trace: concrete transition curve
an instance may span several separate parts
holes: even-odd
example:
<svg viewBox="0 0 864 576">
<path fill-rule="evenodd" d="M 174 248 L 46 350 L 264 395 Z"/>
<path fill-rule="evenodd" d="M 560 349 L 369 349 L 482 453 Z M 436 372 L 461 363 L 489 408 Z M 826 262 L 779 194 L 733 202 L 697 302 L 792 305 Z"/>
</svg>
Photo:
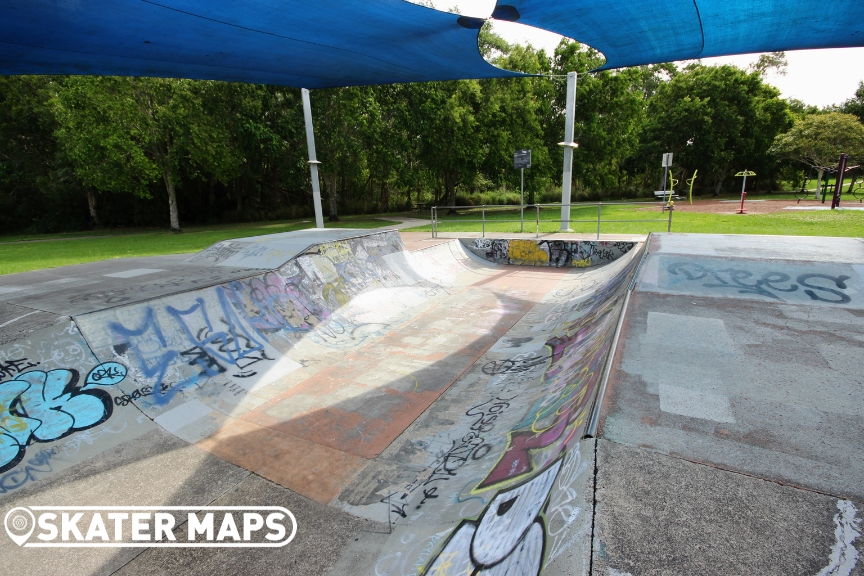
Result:
<svg viewBox="0 0 864 576">
<path fill-rule="evenodd" d="M 103 275 L 101 280 L 26 280 L 0 287 L 0 376 L 0 497 L 158 428 L 321 503 L 391 526 L 392 533 L 348 546 L 339 561 L 347 573 L 514 574 L 563 573 L 590 560 L 593 443 L 582 442 L 629 286 L 645 249 L 640 243 L 453 241 L 415 252 L 406 251 L 396 231 L 357 236 L 357 230 L 224 241 L 190 258 L 163 258 L 150 267 Z M 67 299 L 38 302 L 39 287 L 50 284 L 80 286 Z M 140 278 L 157 272 L 166 276 L 150 283 Z M 545 270 L 503 264 L 554 266 Z"/>
</svg>

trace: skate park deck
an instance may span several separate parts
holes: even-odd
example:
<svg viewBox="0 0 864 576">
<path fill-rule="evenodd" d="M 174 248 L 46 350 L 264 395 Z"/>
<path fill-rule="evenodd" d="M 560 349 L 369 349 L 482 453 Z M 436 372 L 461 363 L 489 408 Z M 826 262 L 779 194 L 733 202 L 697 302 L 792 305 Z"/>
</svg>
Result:
<svg viewBox="0 0 864 576">
<path fill-rule="evenodd" d="M 36 575 L 75 565 L 76 573 L 235 573 L 246 568 L 302 574 L 693 574 L 775 574 L 858 573 L 861 489 L 861 368 L 864 244 L 860 240 L 658 234 L 644 243 L 495 242 L 486 239 L 411 241 L 422 249 L 408 253 L 396 234 L 339 230 L 336 235 L 245 239 L 193 255 L 101 263 L 0 278 L 0 387 L 29 372 L 71 369 L 81 375 L 78 394 L 95 395 L 94 373 L 111 381 L 109 417 L 95 425 L 84 418 L 55 439 L 33 435 L 16 465 L 0 473 L 0 503 L 5 507 L 51 502 L 69 504 L 280 504 L 294 511 L 300 526 L 296 540 L 280 551 L 52 550 L 50 555 L 2 541 L 0 549 Z M 584 438 L 621 313 L 632 286 L 595 438 Z"/>
</svg>

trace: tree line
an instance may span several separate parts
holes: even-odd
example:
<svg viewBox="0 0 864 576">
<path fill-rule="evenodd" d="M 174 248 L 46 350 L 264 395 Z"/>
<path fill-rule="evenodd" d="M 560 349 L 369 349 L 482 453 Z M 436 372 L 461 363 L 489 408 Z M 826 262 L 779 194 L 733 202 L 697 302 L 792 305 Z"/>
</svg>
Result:
<svg viewBox="0 0 864 576">
<path fill-rule="evenodd" d="M 562 148 L 567 71 L 577 71 L 576 138 L 573 172 L 573 200 L 651 196 L 660 183 L 660 154 L 673 151 L 675 179 L 682 180 L 698 169 L 697 193 L 716 195 L 736 185 L 731 175 L 744 168 L 757 172 L 760 190 L 773 190 L 796 174 L 806 156 L 792 145 L 806 136 L 779 141 L 802 122 L 822 117 L 857 123 L 864 134 L 864 83 L 853 98 L 837 109 L 820 110 L 780 98 L 778 90 L 763 81 L 766 68 L 782 65 L 782 57 L 763 58 L 754 69 L 665 64 L 589 73 L 604 62 L 600 54 L 575 42 L 563 40 L 551 55 L 530 46 L 511 45 L 485 28 L 479 45 L 485 57 L 499 66 L 533 75 L 517 79 L 474 80 L 353 87 L 312 91 L 311 96 L 325 213 L 332 221 L 341 215 L 380 213 L 436 205 L 518 204 L 520 173 L 511 166 L 514 149 L 532 149 L 532 167 L 525 171 L 526 202 L 560 202 Z M 305 218 L 313 213 L 300 90 L 286 87 L 177 79 L 75 76 L 0 77 L 0 233 L 72 231 L 97 226 L 168 226 L 179 231 L 181 224 Z M 836 144 L 851 154 L 847 140 Z"/>
</svg>

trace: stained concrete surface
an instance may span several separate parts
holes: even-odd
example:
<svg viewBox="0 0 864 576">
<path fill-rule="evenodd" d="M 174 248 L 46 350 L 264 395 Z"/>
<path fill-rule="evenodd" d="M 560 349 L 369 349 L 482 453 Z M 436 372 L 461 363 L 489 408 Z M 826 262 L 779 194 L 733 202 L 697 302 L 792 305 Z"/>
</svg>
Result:
<svg viewBox="0 0 864 576">
<path fill-rule="evenodd" d="M 100 453 L 72 467 L 30 484 L 0 499 L 4 511 L 20 506 L 119 506 L 208 505 L 249 476 L 249 472 L 226 462 L 190 445 L 159 429 Z M 16 572 L 22 574 L 112 574 L 146 549 L 139 548 L 20 548 L 4 536 L 0 541 L 0 558 L 16 567 Z"/>
<path fill-rule="evenodd" d="M 680 279 L 673 291 L 651 262 L 662 264 L 669 238 L 662 235 L 651 247 L 639 275 L 623 329 L 607 396 L 602 429 L 603 438 L 846 498 L 864 499 L 864 388 L 861 375 L 864 367 L 864 292 L 855 262 L 864 255 L 864 244 L 856 239 L 838 239 L 834 252 L 828 239 L 819 239 L 814 250 L 817 261 L 777 259 L 776 246 L 785 246 L 787 258 L 793 247 L 810 255 L 810 238 L 799 245 L 788 239 L 772 239 L 772 259 L 724 259 L 718 273 Z M 757 252 L 767 242 L 761 237 L 703 237 L 685 238 L 690 244 L 702 241 L 701 253 L 739 251 L 747 255 Z M 695 271 L 709 257 L 674 255 L 681 266 Z M 802 281 L 813 288 L 803 289 Z"/>
<path fill-rule="evenodd" d="M 864 360 L 864 314 L 846 309 L 826 312 L 823 308 L 760 303 L 697 299 L 639 293 L 632 296 L 619 350 L 619 361 L 607 394 L 607 411 L 601 432 L 604 438 L 799 486 L 842 497 L 864 500 L 864 388 L 861 384 L 861 365 Z"/>
<path fill-rule="evenodd" d="M 29 333 L 69 319 L 64 316 L 0 302 L 0 345 L 24 338 Z"/>
<path fill-rule="evenodd" d="M 594 574 L 799 574 L 840 575 L 861 574 L 861 511 L 864 500 L 864 323 L 864 268 L 864 242 L 858 239 L 663 234 L 652 237 L 623 326 L 611 373 L 599 431 L 597 502 L 595 513 Z"/>
<path fill-rule="evenodd" d="M 194 265 L 186 262 L 188 255 L 174 255 L 140 258 L 120 259 L 0 276 L 0 301 L 26 308 L 70 316 L 91 312 L 209 286 L 260 273 L 259 268 L 227 267 L 215 267 L 205 264 Z M 124 276 L 107 276 L 120 272 Z"/>
<path fill-rule="evenodd" d="M 838 544 L 838 498 L 785 486 L 776 483 L 606 441 L 598 440 L 593 574 L 615 576 L 682 575 L 771 576 L 844 574 L 848 576 L 864 574 L 864 566 L 859 564 L 850 570 L 842 570 L 839 562 L 832 564 L 832 551 Z M 864 553 L 864 543 L 859 539 L 854 543 L 856 554 Z"/>
<path fill-rule="evenodd" d="M 791 260 L 789 261 L 864 263 L 864 239 L 810 236 L 784 236 L 662 233 L 652 235 L 649 252 L 653 254 L 676 254 L 688 256 L 722 256 L 734 258 L 769 260 Z"/>
<path fill-rule="evenodd" d="M 350 542 L 358 541 L 367 535 L 382 535 L 387 533 L 387 526 L 363 519 L 312 501 L 280 486 L 254 475 L 249 475 L 209 504 L 213 506 L 281 506 L 291 511 L 297 520 L 298 528 L 295 538 L 286 546 L 277 548 L 217 548 L 149 549 L 136 557 L 114 573 L 120 575 L 156 575 L 173 574 L 196 575 L 228 574 L 294 574 L 306 576 L 316 576 L 326 573 L 334 565 L 341 550 Z M 342 574 L 359 573 L 350 568 Z"/>
</svg>

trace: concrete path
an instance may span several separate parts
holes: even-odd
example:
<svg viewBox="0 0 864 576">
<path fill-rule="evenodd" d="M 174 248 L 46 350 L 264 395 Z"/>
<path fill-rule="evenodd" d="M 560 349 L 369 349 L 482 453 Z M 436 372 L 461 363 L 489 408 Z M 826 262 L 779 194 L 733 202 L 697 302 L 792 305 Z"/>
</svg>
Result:
<svg viewBox="0 0 864 576">
<path fill-rule="evenodd" d="M 626 317 L 606 399 L 599 443 L 595 545 L 598 573 L 621 574 L 861 574 L 860 511 L 864 502 L 864 329 L 864 242 L 858 239 L 688 235 L 654 235 Z"/>
</svg>

